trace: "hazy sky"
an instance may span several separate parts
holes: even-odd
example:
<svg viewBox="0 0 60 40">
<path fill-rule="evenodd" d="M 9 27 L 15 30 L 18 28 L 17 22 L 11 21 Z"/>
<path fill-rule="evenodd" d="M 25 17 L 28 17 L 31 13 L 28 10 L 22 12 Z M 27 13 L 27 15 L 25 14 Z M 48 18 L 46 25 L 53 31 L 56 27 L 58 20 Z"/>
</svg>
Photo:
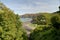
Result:
<svg viewBox="0 0 60 40">
<path fill-rule="evenodd" d="M 3 2 L 7 7 L 11 9 L 16 13 L 20 14 L 21 15 L 27 13 L 33 13 L 37 12 L 35 13 L 40 12 L 53 12 L 58 10 L 59 2 L 59 0 L 1 0 L 1 2 Z"/>
</svg>

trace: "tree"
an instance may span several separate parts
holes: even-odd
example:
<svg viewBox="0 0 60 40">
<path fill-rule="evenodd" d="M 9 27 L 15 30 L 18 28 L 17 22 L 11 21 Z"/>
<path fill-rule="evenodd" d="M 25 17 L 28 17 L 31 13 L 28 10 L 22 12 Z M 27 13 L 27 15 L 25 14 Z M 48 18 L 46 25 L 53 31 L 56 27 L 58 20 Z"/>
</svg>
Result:
<svg viewBox="0 0 60 40">
<path fill-rule="evenodd" d="M 52 27 L 47 26 L 49 27 L 45 26 L 44 25 L 43 29 L 41 25 L 40 27 L 38 27 L 34 30 L 31 32 L 30 36 L 30 40 L 60 40 L 60 35 L 59 37 L 60 33 L 60 30 L 57 30 Z M 58 33 L 58 31 L 59 31 L 59 32 Z"/>
<path fill-rule="evenodd" d="M 47 23 L 46 19 L 44 15 L 39 15 L 35 18 L 32 19 L 34 20 L 30 21 L 34 24 L 42 25 L 46 25 Z"/>
<path fill-rule="evenodd" d="M 58 16 L 54 16 L 51 18 L 51 22 L 54 28 L 55 27 L 57 29 L 59 29 L 60 28 L 60 24 L 59 17 Z"/>
<path fill-rule="evenodd" d="M 12 11 L 3 4 L 0 4 L 3 6 L 1 8 L 3 9 L 0 9 L 0 40 L 27 40 L 27 38 L 26 33 L 22 27 L 22 26 L 19 15 L 17 15 Z"/>
<path fill-rule="evenodd" d="M 35 27 L 37 28 L 33 30 L 30 35 L 30 40 L 60 40 L 60 15 L 58 14 L 51 14 L 54 16 L 51 16 L 51 21 L 50 19 L 51 24 L 47 26 L 43 26 Z"/>
</svg>

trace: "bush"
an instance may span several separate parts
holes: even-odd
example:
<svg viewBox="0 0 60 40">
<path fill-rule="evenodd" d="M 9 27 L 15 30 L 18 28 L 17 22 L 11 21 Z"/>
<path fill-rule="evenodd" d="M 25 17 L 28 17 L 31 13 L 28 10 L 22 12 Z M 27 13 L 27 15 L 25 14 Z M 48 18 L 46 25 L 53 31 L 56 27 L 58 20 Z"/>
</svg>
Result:
<svg viewBox="0 0 60 40">
<path fill-rule="evenodd" d="M 20 17 L 17 15 L 12 12 L 14 11 L 12 11 L 6 7 L 4 5 L 4 9 L 3 6 L 0 12 L 0 40 L 27 40 L 26 32 L 24 30 L 21 26 L 22 26 L 21 22 L 20 21 Z"/>
<path fill-rule="evenodd" d="M 46 19 L 44 15 L 39 15 L 35 18 L 32 19 L 34 20 L 30 21 L 34 24 L 42 25 L 46 25 L 47 23 Z"/>
<path fill-rule="evenodd" d="M 59 29 L 60 28 L 60 24 L 59 17 L 58 16 L 54 16 L 51 18 L 51 22 L 54 28 L 55 27 L 57 29 Z"/>
<path fill-rule="evenodd" d="M 34 31 L 33 29 L 33 33 L 32 31 L 30 35 L 30 40 L 60 40 L 60 15 L 58 14 L 52 14 L 50 22 L 52 23 L 47 25 L 49 26 L 47 26 L 42 27 L 44 26 L 37 27 Z"/>
<path fill-rule="evenodd" d="M 52 27 L 42 27 L 44 28 L 40 27 L 37 27 L 30 35 L 30 40 L 60 40 L 59 36 L 60 38 L 59 34 L 60 36 L 59 32 L 56 32 L 59 30 L 57 30 Z"/>
</svg>

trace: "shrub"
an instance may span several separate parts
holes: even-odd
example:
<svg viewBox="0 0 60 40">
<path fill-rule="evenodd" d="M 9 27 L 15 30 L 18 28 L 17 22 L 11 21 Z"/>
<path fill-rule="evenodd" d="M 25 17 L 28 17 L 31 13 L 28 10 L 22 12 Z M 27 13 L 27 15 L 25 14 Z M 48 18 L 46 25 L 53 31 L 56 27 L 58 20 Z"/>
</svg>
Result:
<svg viewBox="0 0 60 40">
<path fill-rule="evenodd" d="M 0 40 L 27 40 L 27 38 L 26 33 L 22 27 L 22 25 L 20 21 L 20 17 L 18 15 L 14 14 L 15 13 L 3 5 L 4 7 L 3 9 L 3 6 L 1 10 L 0 8 Z"/>
<path fill-rule="evenodd" d="M 59 36 L 60 38 L 59 34 L 60 36 L 59 32 L 56 32 L 59 30 L 57 30 L 52 27 L 42 27 L 44 28 L 40 27 L 37 27 L 30 35 L 30 40 L 60 40 Z"/>
<path fill-rule="evenodd" d="M 46 19 L 44 15 L 39 15 L 35 18 L 33 18 L 32 23 L 35 24 L 42 25 L 46 25 L 47 23 Z"/>
</svg>

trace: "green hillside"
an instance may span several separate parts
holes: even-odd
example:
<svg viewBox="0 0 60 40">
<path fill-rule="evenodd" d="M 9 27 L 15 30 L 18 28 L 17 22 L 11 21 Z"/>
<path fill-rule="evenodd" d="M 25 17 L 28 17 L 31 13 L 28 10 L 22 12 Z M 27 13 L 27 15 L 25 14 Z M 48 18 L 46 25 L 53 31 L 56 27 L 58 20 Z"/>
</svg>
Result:
<svg viewBox="0 0 60 40">
<path fill-rule="evenodd" d="M 41 25 L 41 26 L 37 26 L 36 29 L 31 32 L 31 34 L 30 34 L 30 40 L 60 40 L 60 12 L 59 13 L 56 12 L 56 13 L 52 13 L 51 15 L 50 14 L 45 16 L 47 18 L 47 20 L 50 20 L 48 22 L 46 22 L 47 23 L 47 25 L 45 24 L 46 26 L 44 26 L 40 24 L 39 25 Z M 36 24 L 38 24 L 38 22 Z M 50 21 L 50 24 L 49 24 Z M 45 14 L 44 15 L 45 15 Z M 50 16 L 49 16 L 50 15 Z M 38 19 L 37 19 L 38 20 Z M 36 22 L 36 21 L 35 22 Z M 44 23 L 44 22 L 43 23 Z"/>
<path fill-rule="evenodd" d="M 27 37 L 26 33 L 22 27 L 22 24 L 21 24 L 19 15 L 17 15 L 12 11 L 8 8 L 2 3 L 0 3 L 0 40 L 27 40 Z"/>
</svg>

